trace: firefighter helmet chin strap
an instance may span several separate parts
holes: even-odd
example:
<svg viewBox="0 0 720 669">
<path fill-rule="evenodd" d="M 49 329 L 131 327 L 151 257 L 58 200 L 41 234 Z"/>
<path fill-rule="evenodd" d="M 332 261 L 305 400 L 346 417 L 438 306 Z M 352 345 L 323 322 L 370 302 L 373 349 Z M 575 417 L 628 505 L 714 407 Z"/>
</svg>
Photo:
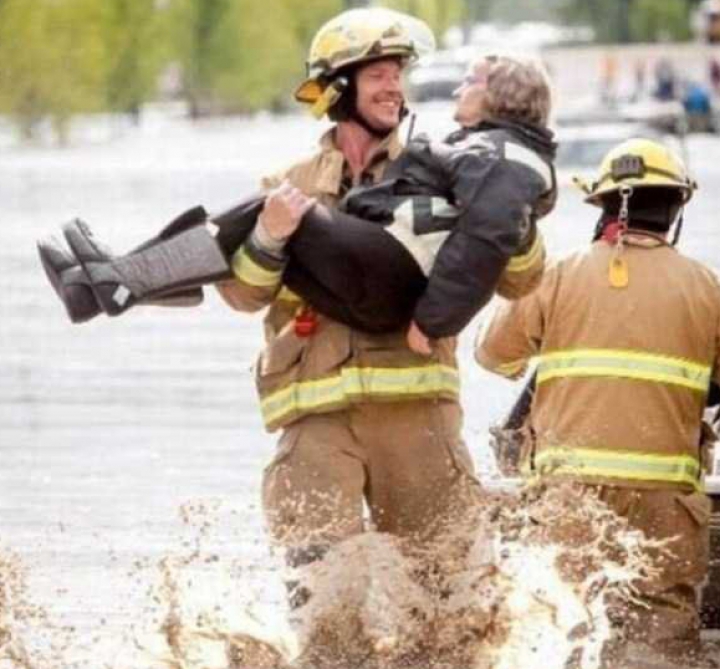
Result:
<svg viewBox="0 0 720 669">
<path fill-rule="evenodd" d="M 680 239 L 681 234 L 683 226 L 684 218 L 684 206 L 680 211 L 675 227 L 671 244 L 673 247 L 677 245 Z"/>
<path fill-rule="evenodd" d="M 354 103 L 349 113 L 349 119 L 361 126 L 372 136 L 377 139 L 382 140 L 389 136 L 395 129 L 395 127 L 379 129 L 370 124 L 367 120 L 357 109 L 357 104 Z M 399 125 L 408 113 L 408 110 L 403 99 L 399 114 L 398 125 Z"/>
</svg>

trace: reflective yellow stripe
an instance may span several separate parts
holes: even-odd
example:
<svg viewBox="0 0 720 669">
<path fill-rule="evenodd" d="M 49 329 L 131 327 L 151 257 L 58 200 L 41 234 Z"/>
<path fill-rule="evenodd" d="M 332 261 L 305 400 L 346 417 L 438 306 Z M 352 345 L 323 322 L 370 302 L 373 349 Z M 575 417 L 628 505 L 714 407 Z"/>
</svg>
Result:
<svg viewBox="0 0 720 669">
<path fill-rule="evenodd" d="M 525 254 L 511 257 L 506 268 L 506 271 L 516 273 L 524 271 L 533 266 L 541 256 L 543 252 L 544 246 L 541 235 L 538 233 L 529 251 Z"/>
<path fill-rule="evenodd" d="M 702 392 L 708 391 L 711 375 L 711 366 L 681 358 L 634 351 L 606 349 L 581 349 L 568 351 L 560 351 L 538 355 L 538 384 L 554 378 L 575 377 L 613 377 L 624 378 L 676 385 Z"/>
<path fill-rule="evenodd" d="M 282 286 L 275 299 L 278 301 L 281 301 L 294 303 L 298 303 L 302 302 L 302 298 L 290 290 L 286 286 Z"/>
<path fill-rule="evenodd" d="M 414 368 L 383 368 L 349 367 L 341 369 L 339 375 L 319 380 L 293 383 L 261 400 L 261 409 L 266 422 L 271 424 L 294 412 L 311 410 L 345 403 L 355 397 L 363 396 L 390 397 L 422 396 L 442 392 L 459 395 L 459 376 L 456 368 L 437 364 Z"/>
<path fill-rule="evenodd" d="M 537 473 L 543 476 L 563 476 L 613 478 L 626 480 L 651 481 L 670 483 L 685 483 L 699 489 L 703 486 L 700 479 L 701 467 L 699 460 L 689 455 L 664 455 L 605 449 L 597 449 L 556 446 L 540 450 L 535 457 L 535 468 Z"/>
<path fill-rule="evenodd" d="M 518 360 L 500 364 L 495 367 L 493 371 L 499 374 L 507 377 L 511 377 L 515 376 L 523 371 L 527 365 L 528 361 L 526 359 Z"/>
<path fill-rule="evenodd" d="M 236 277 L 240 280 L 250 285 L 258 287 L 274 287 L 281 281 L 282 270 L 269 270 L 256 263 L 248 254 L 245 248 L 242 247 L 234 254 L 232 263 L 233 271 Z"/>
</svg>

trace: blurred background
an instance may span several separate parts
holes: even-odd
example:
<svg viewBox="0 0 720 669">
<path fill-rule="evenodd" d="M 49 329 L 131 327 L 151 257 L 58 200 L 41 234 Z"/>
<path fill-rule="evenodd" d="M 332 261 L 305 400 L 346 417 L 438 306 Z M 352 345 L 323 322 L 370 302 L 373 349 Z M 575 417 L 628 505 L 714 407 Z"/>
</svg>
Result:
<svg viewBox="0 0 720 669">
<path fill-rule="evenodd" d="M 50 130 L 60 143 L 68 140 L 73 120 L 80 114 L 105 112 L 125 115 L 138 124 L 147 105 L 161 101 L 181 101 L 189 117 L 288 109 L 291 90 L 302 75 L 305 53 L 316 28 L 325 20 L 344 9 L 369 3 L 346 0 L 102 0 L 0 0 L 0 113 L 28 140 Z M 549 66 L 563 75 L 557 59 L 590 53 L 597 44 L 611 47 L 581 68 L 585 86 L 602 84 L 606 99 L 620 93 L 639 94 L 646 89 L 681 98 L 691 84 L 720 87 L 720 68 L 709 55 L 689 81 L 673 70 L 673 58 L 688 59 L 684 45 L 716 42 L 720 37 L 720 8 L 715 0 L 388 0 L 377 3 L 421 17 L 431 25 L 443 50 L 425 63 L 426 72 L 415 74 L 419 99 L 446 95 L 472 50 L 508 47 L 546 54 Z M 677 74 L 676 90 L 669 91 L 667 77 Z M 660 53 L 666 53 L 668 63 L 657 63 Z"/>
<path fill-rule="evenodd" d="M 325 126 L 292 103 L 292 91 L 304 74 L 304 60 L 312 35 L 325 20 L 356 3 L 333 0 L 0 0 L 0 557 L 0 667 L 122 667 L 128 669 L 180 665 L 127 658 L 139 649 L 142 635 L 159 635 L 165 618 L 189 603 L 171 598 L 164 569 L 171 560 L 189 570 L 193 596 L 203 591 L 217 628 L 238 629 L 243 610 L 269 628 L 284 629 L 284 596 L 276 559 L 269 555 L 259 507 L 261 472 L 275 449 L 275 436 L 264 433 L 254 390 L 253 365 L 263 339 L 259 316 L 232 313 L 210 288 L 202 305 L 191 309 L 140 308 L 114 321 L 102 316 L 82 325 L 71 325 L 43 273 L 34 248 L 37 237 L 58 233 L 61 223 L 80 216 L 117 251 L 129 250 L 185 209 L 197 204 L 218 212 L 256 190 L 260 177 L 312 152 Z M 571 185 L 571 174 L 591 172 L 609 146 L 636 134 L 663 139 L 682 153 L 701 187 L 688 209 L 680 249 L 718 269 L 720 261 L 717 194 L 720 190 L 720 140 L 716 135 L 720 66 L 720 3 L 689 0 L 403 0 L 381 3 L 422 17 L 434 28 L 441 48 L 407 74 L 417 130 L 439 137 L 452 128 L 452 94 L 474 54 L 503 48 L 535 55 L 546 63 L 555 85 L 560 197 L 555 212 L 541 223 L 551 251 L 558 254 L 588 243 L 597 214 Z M 486 481 L 496 476 L 487 438 L 489 426 L 503 419 L 520 388 L 478 370 L 470 351 L 483 313 L 460 338 L 466 439 Z M 9 553 L 24 565 L 19 579 L 8 579 Z M 10 643 L 25 649 L 26 661 L 8 661 Z M 221 575 L 208 586 L 208 565 L 220 566 Z"/>
</svg>

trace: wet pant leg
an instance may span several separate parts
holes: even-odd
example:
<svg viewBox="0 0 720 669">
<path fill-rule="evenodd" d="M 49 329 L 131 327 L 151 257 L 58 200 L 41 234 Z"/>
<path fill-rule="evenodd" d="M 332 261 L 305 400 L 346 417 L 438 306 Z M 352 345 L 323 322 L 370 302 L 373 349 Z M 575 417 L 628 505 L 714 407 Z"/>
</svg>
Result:
<svg viewBox="0 0 720 669">
<path fill-rule="evenodd" d="M 312 579 L 303 569 L 322 559 L 332 545 L 363 530 L 363 492 L 366 481 L 365 468 L 362 455 L 349 429 L 346 411 L 306 416 L 285 428 L 278 445 L 277 453 L 263 473 L 263 506 L 269 531 L 273 540 L 284 548 L 286 564 L 294 570 L 286 581 L 292 624 L 302 637 L 307 626 L 302 611 L 312 595 Z"/>
<path fill-rule="evenodd" d="M 363 453 L 350 429 L 347 411 L 316 415 L 309 415 L 289 425 L 282 434 L 275 457 L 265 470 L 263 480 L 263 506 L 270 533 L 275 541 L 292 551 L 305 551 L 316 552 L 363 530 L 363 496 L 366 485 L 366 473 Z"/>
<path fill-rule="evenodd" d="M 667 542 L 664 550 L 654 551 L 657 574 L 647 582 L 639 584 L 639 596 L 644 606 L 628 607 L 623 623 L 630 641 L 645 644 L 662 655 L 684 661 L 695 654 L 699 646 L 700 623 L 698 602 L 699 588 L 707 573 L 709 556 L 709 533 L 710 501 L 703 493 L 668 490 L 628 489 L 607 487 L 600 490 L 600 497 L 618 513 L 628 519 L 631 527 L 642 530 L 647 537 Z"/>
<path fill-rule="evenodd" d="M 474 477 L 472 460 L 461 436 L 461 409 L 457 403 L 444 400 L 417 400 L 405 402 L 369 403 L 352 408 L 351 423 L 355 436 L 367 455 L 368 479 L 367 498 L 374 527 L 378 530 L 403 537 L 428 538 L 436 532 L 447 516 L 464 508 L 468 502 L 466 496 L 480 487 Z"/>
</svg>

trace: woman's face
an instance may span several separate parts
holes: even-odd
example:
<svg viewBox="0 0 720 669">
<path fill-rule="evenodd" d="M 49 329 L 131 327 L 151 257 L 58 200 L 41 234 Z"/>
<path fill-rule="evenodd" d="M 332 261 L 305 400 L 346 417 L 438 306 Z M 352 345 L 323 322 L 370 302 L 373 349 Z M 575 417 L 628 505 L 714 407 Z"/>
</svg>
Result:
<svg viewBox="0 0 720 669">
<path fill-rule="evenodd" d="M 471 127 L 483 120 L 487 79 L 487 67 L 481 62 L 471 67 L 460 86 L 454 93 L 456 104 L 454 119 L 461 125 L 465 127 Z"/>
</svg>

